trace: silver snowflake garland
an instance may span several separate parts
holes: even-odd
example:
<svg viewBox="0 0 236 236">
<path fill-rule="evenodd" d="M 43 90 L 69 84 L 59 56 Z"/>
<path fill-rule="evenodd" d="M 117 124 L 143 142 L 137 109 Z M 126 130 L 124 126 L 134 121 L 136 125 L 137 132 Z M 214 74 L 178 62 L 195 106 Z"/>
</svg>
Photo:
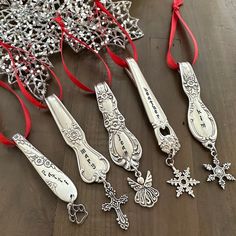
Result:
<svg viewBox="0 0 236 236">
<path fill-rule="evenodd" d="M 185 192 L 189 194 L 190 196 L 195 197 L 192 187 L 200 183 L 201 182 L 191 178 L 190 173 L 190 169 L 188 166 L 187 169 L 182 172 L 179 170 L 173 167 L 174 173 L 175 178 L 171 178 L 173 179 L 166 181 L 170 184 L 177 187 L 176 192 L 176 196 L 179 197 Z"/>
<path fill-rule="evenodd" d="M 48 56 L 55 53 L 59 52 L 60 48 L 61 31 L 60 28 L 52 19 L 60 13 L 69 32 L 86 43 L 95 50 L 98 51 L 105 45 L 115 45 L 121 47 L 125 47 L 127 39 L 121 30 L 102 12 L 97 10 L 93 0 L 20 0 L 13 1 L 6 0 L 0 0 L 0 38 L 4 42 L 27 51 L 41 60 L 49 62 Z M 110 0 L 103 0 L 102 2 L 117 19 L 130 35 L 133 40 L 140 38 L 144 35 L 137 24 L 138 20 L 130 16 L 129 11 L 131 4 L 129 1 L 120 1 L 114 2 Z M 43 100 L 47 86 L 48 76 L 42 76 L 35 81 L 33 76 L 29 76 L 26 80 L 20 70 L 19 72 L 20 78 L 24 83 L 28 90 L 39 100 Z M 0 68 L 1 74 L 8 74 L 8 82 L 11 84 L 16 82 L 13 69 L 11 63 L 8 63 L 7 69 L 3 65 L 10 59 L 5 49 L 0 48 Z M 70 45 L 75 52 L 79 52 L 83 47 L 69 38 L 65 37 L 65 41 Z M 12 53 L 14 58 L 20 55 Z M 24 68 L 23 64 L 18 67 Z M 43 70 L 41 74 L 46 74 Z"/>
<path fill-rule="evenodd" d="M 221 166 L 219 161 L 215 156 L 213 160 L 214 166 L 209 164 L 203 164 L 204 167 L 208 170 L 213 172 L 213 174 L 210 174 L 208 177 L 207 181 L 213 181 L 217 178 L 219 179 L 218 182 L 221 188 L 224 189 L 225 189 L 225 185 L 226 183 L 224 179 L 224 178 L 231 181 L 235 181 L 236 180 L 234 176 L 225 172 L 230 168 L 231 164 L 232 163 L 225 163 L 222 165 Z"/>
</svg>

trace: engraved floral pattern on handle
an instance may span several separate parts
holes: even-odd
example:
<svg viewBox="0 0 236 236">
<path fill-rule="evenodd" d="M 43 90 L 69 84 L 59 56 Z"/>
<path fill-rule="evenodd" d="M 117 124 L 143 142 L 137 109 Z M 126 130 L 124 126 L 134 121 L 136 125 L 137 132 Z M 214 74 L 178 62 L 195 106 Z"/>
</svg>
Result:
<svg viewBox="0 0 236 236">
<path fill-rule="evenodd" d="M 133 171 L 139 167 L 139 161 L 141 157 L 142 153 L 142 149 L 140 144 L 136 137 L 129 131 L 125 124 L 125 119 L 118 109 L 117 105 L 117 101 L 115 97 L 107 84 L 105 83 L 99 83 L 95 88 L 99 110 L 102 112 L 104 120 L 104 125 L 107 130 L 109 134 L 109 149 L 110 155 L 114 163 L 120 166 L 129 171 Z"/>
<path fill-rule="evenodd" d="M 89 183 L 98 182 L 98 183 L 102 182 L 101 178 L 105 179 L 106 175 L 110 168 L 110 165 L 108 161 L 105 157 L 90 146 L 87 141 L 83 130 L 58 98 L 56 95 L 52 95 L 46 98 L 46 102 L 61 133 L 65 141 L 75 152 L 77 160 L 79 172 L 84 182 Z"/>
<path fill-rule="evenodd" d="M 200 95 L 200 86 L 196 76 L 190 63 L 186 62 L 181 62 L 183 63 L 179 63 L 180 72 L 181 76 L 183 89 L 187 96 L 189 100 L 188 115 L 188 124 L 192 135 L 206 147 L 211 148 L 214 144 L 216 140 L 217 136 L 217 126 L 213 116 L 211 113 L 202 101 Z"/>
<path fill-rule="evenodd" d="M 75 186 L 71 180 L 57 167 L 40 152 L 21 135 L 17 134 L 13 136 L 13 140 L 16 144 L 18 148 L 22 151 L 44 181 L 56 196 L 57 196 L 62 200 L 66 202 L 73 202 L 77 197 L 77 190 Z"/>
</svg>

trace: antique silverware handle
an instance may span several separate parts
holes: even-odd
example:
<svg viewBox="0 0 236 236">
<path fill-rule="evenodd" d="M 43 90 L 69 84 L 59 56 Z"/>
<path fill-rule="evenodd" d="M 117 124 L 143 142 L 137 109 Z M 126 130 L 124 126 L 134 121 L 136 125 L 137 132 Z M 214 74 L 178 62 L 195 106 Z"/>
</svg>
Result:
<svg viewBox="0 0 236 236">
<path fill-rule="evenodd" d="M 174 131 L 170 125 L 165 114 L 157 100 L 148 84 L 145 79 L 136 61 L 132 58 L 127 58 L 126 60 L 128 64 L 129 68 L 126 70 L 131 79 L 133 80 L 137 88 L 145 109 L 150 122 L 152 125 L 159 145 L 162 151 L 168 154 L 174 154 L 180 149 L 180 145 L 177 137 Z"/>
<path fill-rule="evenodd" d="M 15 142 L 17 147 L 22 151 L 43 180 L 48 186 L 56 196 L 57 196 L 62 200 L 69 203 L 74 202 L 77 197 L 77 190 L 75 186 L 69 177 L 68 177 L 54 164 L 48 159 L 31 144 L 21 135 L 16 133 L 13 137 L 13 141 Z"/>
<path fill-rule="evenodd" d="M 91 147 L 86 140 L 85 133 L 69 112 L 55 94 L 46 98 L 46 102 L 59 129 L 66 143 L 74 150 L 76 154 L 79 171 L 82 179 L 85 183 L 102 182 L 106 177 L 106 173 L 109 171 L 110 165 L 107 159 L 102 155 Z"/>
<path fill-rule="evenodd" d="M 118 109 L 117 101 L 114 95 L 105 81 L 104 83 L 100 83 L 95 86 L 97 101 L 99 109 L 103 115 L 104 121 L 104 125 L 107 130 L 109 134 L 109 149 L 110 155 L 113 161 L 116 165 L 121 166 L 125 169 L 129 171 L 134 171 L 138 169 L 139 165 L 139 161 L 142 155 L 142 149 L 140 144 L 136 137 L 128 130 L 125 123 L 125 119 Z"/>
<path fill-rule="evenodd" d="M 187 62 L 179 63 L 179 66 L 182 83 L 183 89 L 189 100 L 188 115 L 188 122 L 189 128 L 193 136 L 199 141 L 207 148 L 211 149 L 214 147 L 217 136 L 217 126 L 213 116 L 211 113 L 202 101 L 200 95 L 200 86 L 191 64 Z"/>
</svg>

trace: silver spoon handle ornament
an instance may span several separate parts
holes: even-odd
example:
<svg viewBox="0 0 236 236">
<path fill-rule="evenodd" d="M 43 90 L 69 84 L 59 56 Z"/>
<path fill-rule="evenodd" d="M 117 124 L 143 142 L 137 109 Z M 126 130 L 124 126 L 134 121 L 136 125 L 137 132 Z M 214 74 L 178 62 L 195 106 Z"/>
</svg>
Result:
<svg viewBox="0 0 236 236">
<path fill-rule="evenodd" d="M 125 69 L 130 77 L 133 81 L 137 88 L 145 109 L 150 122 L 153 126 L 156 138 L 161 149 L 165 153 L 174 155 L 180 148 L 180 144 L 176 135 L 174 131 L 170 125 L 164 112 L 157 100 L 148 84 L 145 79 L 136 61 L 132 58 L 127 58 L 126 60 L 128 65 L 128 69 Z"/>
<path fill-rule="evenodd" d="M 76 188 L 74 184 L 69 177 L 64 174 L 59 168 L 48 159 L 30 143 L 20 134 L 15 134 L 12 138 L 16 145 L 24 154 L 35 169 L 43 180 L 52 191 L 55 195 L 63 201 L 68 203 L 67 207 L 68 209 L 69 217 L 70 221 L 75 222 L 79 224 L 84 221 L 88 214 L 85 208 L 82 204 L 74 204 L 74 202 L 77 198 L 78 193 Z M 83 213 L 83 217 L 79 219 L 78 213 Z"/>
<path fill-rule="evenodd" d="M 213 181 L 217 179 L 219 184 L 222 189 L 225 189 L 226 180 L 232 181 L 236 180 L 234 176 L 226 172 L 230 167 L 232 163 L 227 163 L 221 164 L 217 156 L 217 152 L 215 144 L 217 137 L 217 125 L 213 116 L 211 113 L 202 101 L 200 95 L 200 86 L 191 64 L 187 62 L 179 63 L 179 70 L 181 77 L 183 89 L 188 98 L 189 102 L 188 113 L 188 122 L 189 128 L 192 134 L 202 145 L 210 150 L 213 158 L 213 164 L 205 164 L 203 165 L 207 170 L 212 172 L 207 179 L 208 182 Z"/>
<path fill-rule="evenodd" d="M 134 171 L 137 178 L 137 182 L 129 178 L 127 178 L 129 185 L 136 191 L 135 198 L 134 197 L 135 202 L 144 207 L 153 207 L 157 201 L 159 196 L 159 191 L 152 187 L 152 176 L 149 170 L 147 174 L 146 180 L 142 177 L 142 173 L 138 170 L 139 166 L 139 161 L 142 155 L 142 149 L 140 144 L 137 138 L 130 132 L 126 126 L 124 116 L 120 112 L 118 108 L 117 101 L 114 95 L 108 85 L 104 82 L 99 84 L 95 86 L 97 101 L 99 109 L 103 115 L 105 128 L 106 128 L 109 134 L 109 149 L 110 155 L 114 163 L 122 167 L 128 171 Z"/>
<path fill-rule="evenodd" d="M 84 131 L 82 129 L 62 103 L 55 94 L 46 98 L 46 102 L 57 125 L 65 141 L 75 152 L 77 160 L 79 170 L 82 180 L 87 183 L 91 183 L 96 182 L 100 183 L 104 179 L 106 178 L 106 175 L 110 168 L 110 164 L 105 157 L 91 147 L 88 143 L 86 139 Z"/>
<path fill-rule="evenodd" d="M 130 132 L 126 126 L 124 117 L 118 109 L 117 105 L 117 101 L 114 95 L 107 84 L 105 83 L 100 83 L 95 86 L 96 95 L 97 99 L 98 106 L 103 116 L 104 120 L 104 125 L 107 130 L 109 134 L 109 149 L 110 155 L 113 161 L 116 165 L 121 166 L 125 169 L 129 171 L 133 171 L 139 168 L 139 161 L 142 155 L 142 149 L 140 144 L 136 137 Z"/>
<path fill-rule="evenodd" d="M 77 158 L 78 166 L 81 177 L 84 182 L 89 183 L 103 183 L 106 195 L 110 199 L 110 203 L 104 203 L 101 208 L 105 211 L 109 211 L 113 209 L 115 211 L 117 218 L 116 217 L 117 222 L 122 229 L 127 230 L 129 225 L 128 217 L 123 213 L 121 209 L 121 205 L 125 204 L 128 200 L 128 196 L 124 195 L 119 198 L 116 195 L 116 191 L 112 187 L 110 183 L 106 181 L 106 176 L 110 168 L 110 165 L 107 159 L 101 154 L 95 150 L 90 146 L 86 140 L 85 134 L 82 129 L 55 94 L 46 98 L 46 102 L 61 133 L 65 141 L 75 152 Z"/>
<path fill-rule="evenodd" d="M 189 128 L 193 136 L 207 148 L 211 149 L 215 144 L 217 136 L 217 126 L 214 117 L 202 101 L 200 95 L 200 86 L 191 64 L 187 62 L 179 63 L 179 69 L 181 77 L 183 89 L 189 100 L 188 115 L 188 122 Z"/>
</svg>

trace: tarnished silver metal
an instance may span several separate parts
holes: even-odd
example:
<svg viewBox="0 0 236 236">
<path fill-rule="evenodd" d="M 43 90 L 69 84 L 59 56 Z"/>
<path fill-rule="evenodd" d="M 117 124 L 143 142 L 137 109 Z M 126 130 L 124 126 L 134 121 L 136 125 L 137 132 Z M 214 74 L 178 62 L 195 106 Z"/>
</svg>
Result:
<svg viewBox="0 0 236 236">
<path fill-rule="evenodd" d="M 132 79 L 137 87 L 140 96 L 146 111 L 148 118 L 154 129 L 155 134 L 159 145 L 162 151 L 168 154 L 172 153 L 174 155 L 180 148 L 180 144 L 178 139 L 174 131 L 170 125 L 165 114 L 157 100 L 146 81 L 136 61 L 132 58 L 127 58 L 126 60 L 128 64 L 129 68 L 126 70 L 131 79 Z"/>
<path fill-rule="evenodd" d="M 45 61 L 49 61 L 48 57 L 52 54 L 56 53 L 60 51 L 60 46 L 61 32 L 60 27 L 52 20 L 60 12 L 67 28 L 72 34 L 88 44 L 92 48 L 98 52 L 104 45 L 114 45 L 124 47 L 128 39 L 121 30 L 109 19 L 105 13 L 98 11 L 96 5 L 93 0 L 27 0 L 23 1 L 3 0 L 0 3 L 0 37 L 2 41 L 19 48 L 26 50 L 39 59 Z M 48 77 L 43 75 L 46 73 L 39 66 L 36 70 L 34 65 L 22 63 L 22 60 L 18 60 L 17 65 L 19 72 L 19 76 L 26 87 L 36 98 L 43 101 L 47 90 L 48 82 Z M 144 35 L 138 26 L 138 19 L 130 16 L 129 11 L 131 4 L 129 1 L 120 1 L 104 0 L 103 3 L 128 32 L 133 40 L 138 39 Z M 0 47 L 0 73 L 8 75 L 8 81 L 11 85 L 16 82 L 15 73 L 6 50 Z M 65 41 L 70 45 L 75 52 L 79 52 L 84 47 L 65 36 Z M 16 50 L 10 50 L 14 59 L 19 56 Z"/>
<path fill-rule="evenodd" d="M 49 160 L 31 144 L 20 134 L 15 134 L 12 138 L 16 145 L 24 154 L 38 173 L 43 180 L 57 197 L 64 201 L 68 203 L 67 208 L 68 208 L 69 220 L 72 222 L 77 222 L 75 223 L 80 224 L 85 220 L 88 215 L 88 213 L 85 208 L 83 204 L 76 204 L 74 203 L 77 198 L 77 190 L 73 182 L 54 164 Z M 74 208 L 73 217 L 71 213 Z M 80 216 L 82 213 L 82 217 Z"/>
<path fill-rule="evenodd" d="M 231 163 L 226 163 L 221 166 L 219 161 L 217 157 L 217 151 L 215 147 L 215 143 L 217 138 L 217 125 L 212 114 L 211 113 L 202 101 L 200 95 L 200 85 L 195 74 L 193 69 L 190 63 L 186 62 L 181 62 L 183 63 L 179 63 L 179 68 L 182 81 L 182 85 L 185 92 L 189 100 L 188 117 L 188 122 L 189 128 L 192 134 L 197 140 L 201 142 L 203 146 L 210 150 L 211 154 L 213 158 L 213 165 L 208 164 L 204 164 L 204 167 L 208 170 L 214 173 L 209 175 L 207 181 L 214 181 L 217 177 L 219 180 L 218 182 L 222 189 L 225 189 L 225 182 L 224 177 L 228 180 L 234 181 L 235 177 L 230 174 L 227 174 L 224 172 L 230 168 Z"/>
<path fill-rule="evenodd" d="M 124 195 L 120 199 L 116 198 L 115 193 L 110 183 L 106 181 L 106 176 L 110 168 L 110 165 L 107 159 L 101 154 L 95 150 L 87 143 L 86 139 L 85 134 L 82 129 L 76 121 L 62 103 L 57 97 L 56 95 L 52 95 L 46 98 L 46 102 L 59 129 L 66 143 L 75 151 L 77 159 L 79 171 L 81 176 L 82 180 L 87 183 L 103 183 L 105 188 L 106 194 L 111 200 L 110 209 L 107 204 L 107 208 L 103 205 L 102 209 L 106 211 L 113 208 L 117 215 L 117 221 L 122 229 L 127 229 L 128 225 L 127 224 L 128 220 L 127 216 L 123 214 L 120 208 L 120 205 L 126 203 L 128 199 L 128 197 Z M 124 197 L 127 200 L 123 201 Z"/>
<path fill-rule="evenodd" d="M 195 197 L 192 187 L 200 183 L 200 181 L 196 180 L 191 178 L 190 173 L 190 169 L 188 166 L 187 169 L 182 172 L 174 167 L 173 165 L 172 167 L 174 172 L 174 176 L 176 176 L 170 180 L 169 180 L 166 182 L 176 187 L 176 195 L 177 197 L 181 196 L 184 192 L 188 193 L 190 196 Z"/>
<path fill-rule="evenodd" d="M 152 187 L 152 176 L 150 172 L 151 171 L 147 171 L 147 175 L 145 181 L 141 174 L 137 179 L 137 182 L 128 177 L 127 179 L 130 186 L 136 191 L 135 197 L 134 201 L 144 207 L 153 207 L 156 202 L 157 202 L 159 195 L 160 195 L 158 190 Z"/>
<path fill-rule="evenodd" d="M 135 202 L 139 204 L 144 207 L 151 207 L 157 202 L 159 194 L 158 190 L 154 189 L 152 186 L 152 177 L 149 170 L 146 179 L 145 183 L 140 171 L 138 170 L 139 166 L 139 161 L 142 155 L 142 149 L 140 144 L 136 137 L 130 132 L 126 126 L 124 116 L 120 112 L 117 105 L 117 101 L 109 86 L 104 82 L 96 85 L 95 88 L 98 105 L 99 109 L 103 115 L 105 128 L 107 129 L 109 136 L 109 149 L 110 155 L 112 159 L 115 164 L 122 167 L 128 171 L 134 171 L 137 178 L 137 183 L 128 177 L 128 184 L 137 192 L 135 196 Z"/>
</svg>

